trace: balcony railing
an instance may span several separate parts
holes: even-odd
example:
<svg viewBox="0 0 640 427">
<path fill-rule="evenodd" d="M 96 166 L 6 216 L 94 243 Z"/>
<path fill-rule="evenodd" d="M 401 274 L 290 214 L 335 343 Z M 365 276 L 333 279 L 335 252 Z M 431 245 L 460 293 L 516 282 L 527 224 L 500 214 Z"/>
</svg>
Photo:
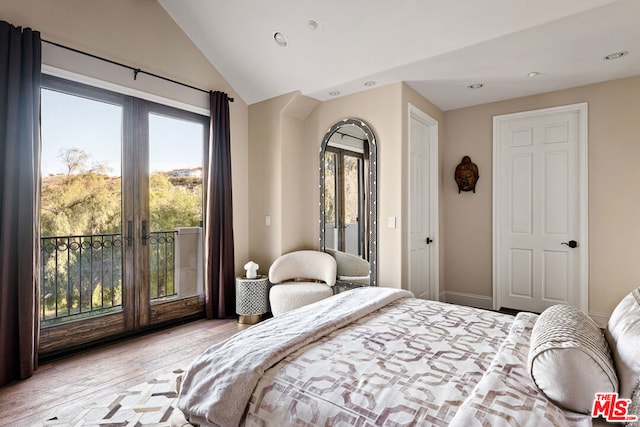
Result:
<svg viewBox="0 0 640 427">
<path fill-rule="evenodd" d="M 43 325 L 121 310 L 122 304 L 122 279 L 123 275 L 122 238 L 121 234 L 99 234 L 95 235 L 59 236 L 41 238 L 41 307 L 40 316 Z M 175 278 L 175 231 L 152 232 L 148 240 L 150 247 L 150 296 L 151 300 L 170 297 L 176 295 Z"/>
<path fill-rule="evenodd" d="M 150 248 L 150 300 L 156 300 L 163 298 L 176 296 L 175 275 L 175 231 L 162 231 L 160 232 L 152 232 L 149 238 Z"/>
</svg>

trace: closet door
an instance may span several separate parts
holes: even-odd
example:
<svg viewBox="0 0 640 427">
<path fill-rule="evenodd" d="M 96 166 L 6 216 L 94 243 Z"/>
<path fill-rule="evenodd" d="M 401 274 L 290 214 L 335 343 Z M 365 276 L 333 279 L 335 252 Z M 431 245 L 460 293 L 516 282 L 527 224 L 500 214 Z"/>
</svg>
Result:
<svg viewBox="0 0 640 427">
<path fill-rule="evenodd" d="M 586 311 L 588 290 L 588 212 L 586 200 L 588 180 L 587 167 L 587 104 L 576 104 L 494 117 L 494 254 L 494 265 L 495 308 L 505 307 L 536 312 L 540 312 L 554 304 L 568 304 Z"/>
</svg>

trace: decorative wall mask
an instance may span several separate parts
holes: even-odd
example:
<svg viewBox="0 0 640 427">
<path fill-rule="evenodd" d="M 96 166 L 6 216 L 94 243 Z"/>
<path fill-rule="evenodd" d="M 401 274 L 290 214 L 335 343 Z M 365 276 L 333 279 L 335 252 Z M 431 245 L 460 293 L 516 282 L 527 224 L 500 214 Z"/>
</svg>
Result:
<svg viewBox="0 0 640 427">
<path fill-rule="evenodd" d="M 475 189 L 478 178 L 479 180 L 478 168 L 476 164 L 472 163 L 469 156 L 464 156 L 460 164 L 456 166 L 455 173 L 455 180 L 458 186 L 459 192 L 464 191 L 473 191 L 475 194 Z"/>
</svg>

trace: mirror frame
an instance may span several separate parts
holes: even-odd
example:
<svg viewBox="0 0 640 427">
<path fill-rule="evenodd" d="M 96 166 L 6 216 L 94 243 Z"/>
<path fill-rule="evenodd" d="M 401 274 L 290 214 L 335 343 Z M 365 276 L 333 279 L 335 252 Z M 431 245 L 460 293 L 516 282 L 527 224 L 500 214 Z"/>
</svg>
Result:
<svg viewBox="0 0 640 427">
<path fill-rule="evenodd" d="M 369 190 L 367 195 L 368 199 L 365 203 L 365 208 L 368 209 L 369 220 L 368 235 L 368 259 L 370 266 L 370 281 L 369 286 L 377 286 L 377 175 L 377 140 L 372 130 L 368 124 L 360 119 L 352 118 L 347 118 L 339 121 L 330 127 L 323 138 L 319 155 L 320 196 L 319 209 L 319 243 L 320 251 L 324 252 L 326 248 L 325 233 L 325 174 L 324 161 L 326 148 L 332 135 L 342 127 L 352 125 L 361 129 L 365 134 L 368 140 L 368 178 Z"/>
</svg>

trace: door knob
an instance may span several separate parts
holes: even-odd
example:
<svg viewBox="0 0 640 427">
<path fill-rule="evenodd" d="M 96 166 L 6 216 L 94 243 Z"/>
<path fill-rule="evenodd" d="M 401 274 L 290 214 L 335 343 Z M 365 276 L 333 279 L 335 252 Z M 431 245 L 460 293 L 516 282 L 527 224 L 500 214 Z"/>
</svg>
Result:
<svg viewBox="0 0 640 427">
<path fill-rule="evenodd" d="M 577 241 L 573 240 L 568 241 L 570 242 L 564 242 L 560 244 L 565 245 L 566 245 L 570 247 L 571 248 L 576 248 L 578 245 Z"/>
<path fill-rule="evenodd" d="M 429 238 L 431 237 L 427 237 L 426 240 L 426 244 L 429 244 L 434 241 L 431 239 Z"/>
</svg>

